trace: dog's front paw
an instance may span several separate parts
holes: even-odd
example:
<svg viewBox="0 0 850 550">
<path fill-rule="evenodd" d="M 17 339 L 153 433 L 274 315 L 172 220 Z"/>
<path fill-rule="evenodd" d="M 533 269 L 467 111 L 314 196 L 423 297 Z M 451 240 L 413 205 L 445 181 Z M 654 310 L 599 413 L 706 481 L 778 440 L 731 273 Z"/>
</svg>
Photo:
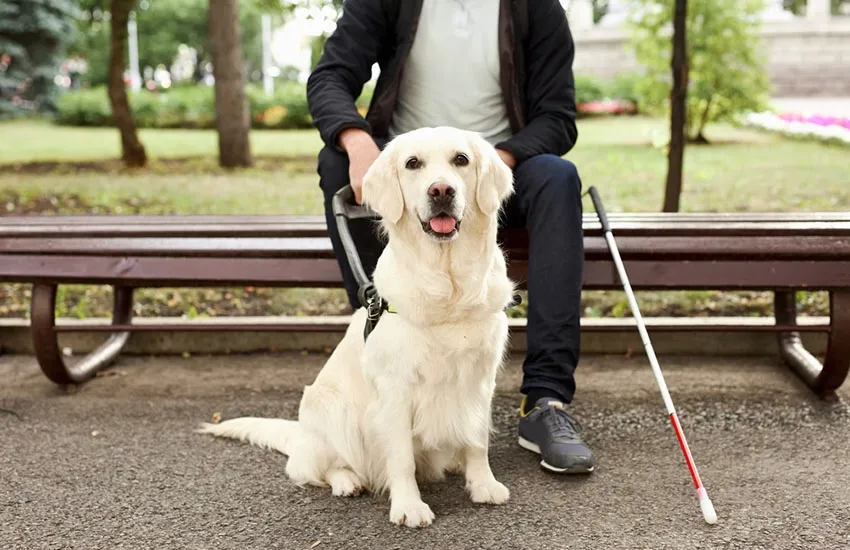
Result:
<svg viewBox="0 0 850 550">
<path fill-rule="evenodd" d="M 510 493 L 508 488 L 503 484 L 495 479 L 493 479 L 487 482 L 478 484 L 471 484 L 467 487 L 472 501 L 476 503 L 489 504 L 505 504 L 509 499 Z"/>
<path fill-rule="evenodd" d="M 435 517 L 434 513 L 426 503 L 420 500 L 414 501 L 401 501 L 392 503 L 390 511 L 390 521 L 397 525 L 404 525 L 408 527 L 417 528 L 425 527 L 431 525 Z"/>
<path fill-rule="evenodd" d="M 343 469 L 332 471 L 328 476 L 328 480 L 334 496 L 351 497 L 355 497 L 361 495 L 362 483 L 355 473 L 349 470 Z"/>
</svg>

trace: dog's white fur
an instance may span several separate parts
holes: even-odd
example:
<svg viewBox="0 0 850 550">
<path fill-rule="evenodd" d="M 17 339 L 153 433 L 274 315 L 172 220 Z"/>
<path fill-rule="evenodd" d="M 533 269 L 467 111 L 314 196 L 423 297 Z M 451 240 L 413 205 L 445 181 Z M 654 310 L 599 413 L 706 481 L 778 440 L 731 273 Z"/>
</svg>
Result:
<svg viewBox="0 0 850 550">
<path fill-rule="evenodd" d="M 442 479 L 447 471 L 463 472 L 472 502 L 502 504 L 509 499 L 509 491 L 492 473 L 488 456 L 492 402 L 497 372 L 502 364 L 508 337 L 506 309 L 515 288 L 507 275 L 505 258 L 496 241 L 499 208 L 513 191 L 513 175 L 492 146 L 476 134 L 442 126 L 409 132 L 391 141 L 367 173 L 363 183 L 363 201 L 380 214 L 382 227 L 389 239 L 373 276 L 376 289 L 398 312 L 384 314 L 364 345 L 365 309 L 355 311 L 349 329 L 311 386 L 305 387 L 297 421 L 246 417 L 203 426 L 199 432 L 241 440 L 288 455 L 286 473 L 295 483 L 329 487 L 334 495 L 353 496 L 364 490 L 389 493 L 391 522 L 417 528 L 431 524 L 435 515 L 421 497 L 418 481 Z M 440 179 L 456 189 L 455 214 L 462 222 L 454 238 L 439 240 L 422 229 L 429 213 L 428 186 Z M 407 160 L 415 155 L 422 164 L 417 170 L 406 167 Z M 453 161 L 460 152 L 470 159 L 465 167 Z"/>
</svg>

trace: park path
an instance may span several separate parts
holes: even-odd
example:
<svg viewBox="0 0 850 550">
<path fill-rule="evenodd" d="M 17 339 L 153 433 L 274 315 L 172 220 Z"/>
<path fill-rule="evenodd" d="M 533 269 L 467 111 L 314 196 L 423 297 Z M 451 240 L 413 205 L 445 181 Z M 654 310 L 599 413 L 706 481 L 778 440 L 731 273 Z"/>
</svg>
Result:
<svg viewBox="0 0 850 550">
<path fill-rule="evenodd" d="M 459 479 L 422 489 L 437 516 L 434 526 L 418 532 L 389 525 L 387 500 L 371 496 L 342 501 L 317 488 L 295 488 L 283 478 L 284 456 L 191 433 L 196 424 L 219 411 L 225 418 L 243 414 L 294 416 L 302 387 L 313 378 L 324 357 L 283 354 L 178 358 L 125 358 L 107 375 L 69 393 L 47 383 L 30 357 L 0 356 L 0 406 L 20 416 L 0 412 L 0 548 L 19 550 L 58 549 L 440 549 L 735 549 L 850 548 L 850 526 L 850 391 L 841 390 L 842 402 L 830 405 L 815 401 L 785 369 L 771 358 L 737 359 L 661 358 L 670 388 L 699 468 L 719 514 L 718 525 L 705 525 L 648 365 L 643 357 L 587 357 L 578 371 L 579 391 L 574 408 L 599 459 L 599 470 L 590 477 L 566 478 L 541 472 L 534 456 L 516 447 L 514 436 L 520 363 L 514 360 L 500 379 L 492 460 L 495 473 L 513 492 L 509 504 L 498 508 L 473 506 L 467 499 Z"/>
</svg>

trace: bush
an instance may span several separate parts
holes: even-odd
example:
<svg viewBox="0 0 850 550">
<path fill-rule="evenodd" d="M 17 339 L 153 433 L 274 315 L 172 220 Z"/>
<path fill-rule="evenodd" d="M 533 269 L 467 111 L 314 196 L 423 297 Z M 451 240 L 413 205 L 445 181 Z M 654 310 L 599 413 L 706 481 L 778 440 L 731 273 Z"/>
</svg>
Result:
<svg viewBox="0 0 850 550">
<path fill-rule="evenodd" d="M 128 91 L 129 102 L 138 128 L 170 128 L 215 129 L 214 88 L 202 85 L 179 85 L 165 91 Z M 277 81 L 272 96 L 267 96 L 260 85 L 249 85 L 246 91 L 250 108 L 251 126 L 255 129 L 301 129 L 312 128 L 312 122 L 307 103 L 305 85 L 297 82 Z M 586 75 L 575 76 L 576 101 L 579 106 L 579 115 L 633 112 L 638 103 L 635 88 L 636 76 L 623 74 L 609 81 Z M 59 100 L 56 123 L 69 126 L 114 126 L 106 87 L 95 88 L 66 92 Z M 366 87 L 357 102 L 359 112 L 365 116 L 372 96 L 372 87 Z M 608 100 L 614 100 L 618 104 L 607 107 Z M 581 105 L 597 106 L 585 109 Z"/>
<path fill-rule="evenodd" d="M 611 79 L 601 79 L 587 75 L 575 75 L 576 102 L 579 116 L 627 114 L 633 114 L 639 111 L 640 95 L 637 91 L 638 75 L 629 73 L 622 73 Z"/>
<path fill-rule="evenodd" d="M 740 114 L 751 111 L 760 112 L 766 108 L 770 91 L 769 78 L 763 61 L 758 55 L 758 15 L 763 5 L 761 0 L 691 0 L 688 5 L 687 22 L 687 43 L 689 67 L 686 132 L 689 140 L 705 142 L 704 129 L 710 122 L 734 122 Z M 670 70 L 672 25 L 675 0 L 637 0 L 630 26 L 632 31 L 631 44 L 637 60 L 647 71 L 638 81 L 637 91 L 643 109 L 660 114 L 669 114 L 669 96 L 672 85 Z"/>
<path fill-rule="evenodd" d="M 619 73 L 610 83 L 608 87 L 608 93 L 610 98 L 630 102 L 639 110 L 643 101 L 639 92 L 639 86 L 641 79 L 641 75 L 636 72 L 634 73 Z"/>
<path fill-rule="evenodd" d="M 77 126 L 106 126 L 112 124 L 111 109 L 105 87 L 97 89 L 67 92 L 60 97 L 57 104 L 56 120 L 59 124 Z"/>
<path fill-rule="evenodd" d="M 208 129 L 215 128 L 215 111 L 214 88 L 197 84 L 196 86 L 181 86 L 165 91 L 152 92 L 148 91 L 128 92 L 129 100 L 135 121 L 139 128 L 175 128 Z M 312 128 L 312 122 L 307 103 L 305 85 L 295 82 L 278 82 L 272 96 L 267 96 L 261 87 L 253 85 L 248 86 L 247 95 L 250 108 L 251 126 L 256 129 L 297 129 Z M 56 120 L 58 124 L 73 126 L 113 126 L 113 121 L 106 87 L 96 87 L 91 89 L 69 92 L 60 98 Z M 367 88 L 357 101 L 358 109 L 365 115 L 371 96 L 371 89 Z"/>
<path fill-rule="evenodd" d="M 596 101 L 600 101 L 606 98 L 606 88 L 604 83 L 600 80 L 594 77 L 586 75 L 578 75 L 574 76 L 575 86 L 576 104 L 579 105 Z"/>
</svg>

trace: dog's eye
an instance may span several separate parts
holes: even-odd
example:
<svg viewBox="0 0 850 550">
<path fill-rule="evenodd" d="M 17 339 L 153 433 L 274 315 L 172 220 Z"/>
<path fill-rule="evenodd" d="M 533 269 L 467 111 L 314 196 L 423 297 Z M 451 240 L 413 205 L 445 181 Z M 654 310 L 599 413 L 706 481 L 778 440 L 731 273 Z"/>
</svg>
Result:
<svg viewBox="0 0 850 550">
<path fill-rule="evenodd" d="M 458 153 L 455 157 L 453 161 L 455 165 L 460 166 L 466 166 L 469 164 L 469 160 L 467 156 L 466 155 L 462 153 Z"/>
<path fill-rule="evenodd" d="M 421 161 L 416 157 L 410 157 L 406 162 L 405 167 L 410 170 L 415 170 L 421 167 Z"/>
</svg>

